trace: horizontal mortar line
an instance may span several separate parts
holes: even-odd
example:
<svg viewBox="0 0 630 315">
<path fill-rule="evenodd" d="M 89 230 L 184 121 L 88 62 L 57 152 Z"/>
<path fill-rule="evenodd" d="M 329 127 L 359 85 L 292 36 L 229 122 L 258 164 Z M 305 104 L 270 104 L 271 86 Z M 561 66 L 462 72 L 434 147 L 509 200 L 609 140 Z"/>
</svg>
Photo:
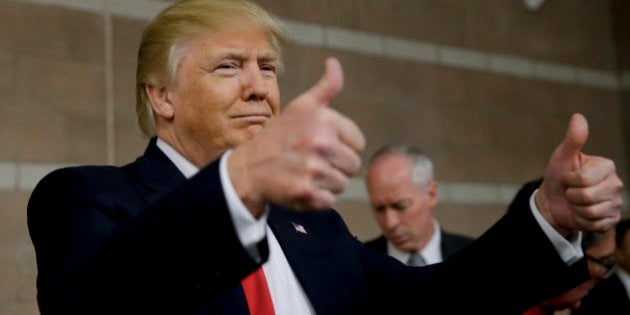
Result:
<svg viewBox="0 0 630 315">
<path fill-rule="evenodd" d="M 439 198 L 440 202 L 452 204 L 473 205 L 507 205 L 512 199 L 520 187 L 520 185 L 483 183 L 463 182 L 446 182 L 438 181 L 439 193 Z M 341 201 L 370 201 L 365 186 L 364 178 L 356 177 L 351 179 L 348 188 L 337 198 Z"/>
<path fill-rule="evenodd" d="M 488 205 L 501 205 L 507 207 L 523 184 L 487 183 L 466 182 L 444 181 L 438 181 L 439 197 L 440 203 L 444 203 L 462 205 Z M 350 180 L 350 184 L 343 193 L 338 196 L 338 200 L 343 201 L 350 201 L 369 202 L 369 197 L 365 185 L 365 178 L 355 177 Z M 629 205 L 626 201 L 630 199 L 630 192 L 625 190 L 621 192 L 622 200 L 624 200 L 623 209 L 628 209 Z"/>
<path fill-rule="evenodd" d="M 389 58 L 442 65 L 449 67 L 535 79 L 568 84 L 575 84 L 597 88 L 614 89 L 630 89 L 630 71 L 626 71 L 618 75 L 615 71 L 607 71 L 511 55 L 501 54 L 402 38 L 332 26 L 295 21 L 285 19 L 284 22 L 292 35 L 291 41 L 300 45 L 319 47 L 350 51 L 368 55 L 384 56 Z M 14 0 L 18 2 L 51 5 L 101 14 L 109 14 L 145 20 L 149 20 L 170 3 L 165 1 L 145 0 Z"/>
<path fill-rule="evenodd" d="M 456 182 L 440 183 L 440 200 L 446 202 L 466 204 L 504 204 L 510 200 L 518 188 L 512 185 L 497 184 L 464 183 Z M 39 181 L 47 174 L 56 169 L 69 166 L 65 164 L 43 163 L 28 163 L 4 161 L 0 161 L 0 191 L 31 191 Z M 367 193 L 364 186 L 364 179 L 359 177 L 351 179 L 349 187 L 339 197 L 340 200 L 368 201 Z"/>
<path fill-rule="evenodd" d="M 467 182 L 439 181 L 439 198 L 440 202 L 451 204 L 470 205 L 503 205 L 507 206 L 513 198 L 521 185 L 490 183 L 481 183 Z M 38 182 L 46 175 L 54 170 L 72 165 L 56 163 L 28 163 L 5 161 L 0 161 L 0 192 L 19 191 L 32 191 Z M 369 202 L 367 191 L 365 187 L 364 178 L 360 177 L 355 177 L 350 179 L 350 184 L 343 193 L 338 196 L 339 201 L 352 201 Z M 628 200 L 628 192 L 623 192 L 623 200 Z"/>
<path fill-rule="evenodd" d="M 512 196 L 517 189 L 510 185 L 466 183 L 451 182 L 449 183 L 440 183 L 440 200 L 446 202 L 469 204 L 504 204 L 506 200 Z M 43 177 L 54 170 L 64 167 L 70 166 L 65 164 L 45 163 L 24 163 L 18 162 L 0 161 L 0 191 L 31 191 Z M 339 195 L 340 200 L 368 201 L 367 193 L 364 186 L 364 179 L 356 177 L 351 179 L 349 186 L 343 194 Z"/>
<path fill-rule="evenodd" d="M 488 184 L 462 183 L 452 182 L 450 183 L 440 183 L 440 199 L 447 201 L 470 203 L 502 203 L 515 192 L 516 188 L 510 185 Z M 26 191 L 32 190 L 39 181 L 46 175 L 56 169 L 69 166 L 65 164 L 43 163 L 24 163 L 18 162 L 0 161 L 0 191 L 11 191 L 15 190 Z M 350 184 L 344 193 L 338 197 L 342 200 L 367 200 L 367 193 L 365 189 L 363 178 L 351 178 Z"/>
</svg>

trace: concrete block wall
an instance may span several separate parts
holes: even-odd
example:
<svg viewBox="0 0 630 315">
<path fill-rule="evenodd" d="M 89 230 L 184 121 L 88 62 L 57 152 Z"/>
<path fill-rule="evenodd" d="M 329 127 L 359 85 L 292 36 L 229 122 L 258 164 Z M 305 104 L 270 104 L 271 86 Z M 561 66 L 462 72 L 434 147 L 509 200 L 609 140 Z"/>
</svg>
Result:
<svg viewBox="0 0 630 315">
<path fill-rule="evenodd" d="M 303 91 L 320 77 L 326 56 L 337 56 L 345 70 L 345 89 L 332 105 L 357 122 L 369 139 L 363 158 L 387 142 L 411 143 L 423 148 L 433 157 L 441 190 L 438 217 L 446 228 L 476 237 L 501 216 L 515 191 L 524 182 L 540 176 L 553 148 L 561 141 L 571 112 L 583 112 L 589 120 L 591 135 L 584 152 L 612 157 L 625 180 L 630 166 L 626 144 L 630 138 L 628 100 L 630 82 L 628 36 L 630 30 L 628 5 L 620 0 L 592 1 L 546 0 L 537 11 L 528 11 L 521 0 L 256 0 L 285 21 L 294 36 L 285 52 L 287 69 L 279 79 L 285 103 Z M 134 106 L 135 55 L 142 29 L 147 20 L 172 1 L 149 0 L 0 0 L 0 157 L 0 314 L 38 314 L 35 298 L 36 261 L 26 226 L 26 205 L 33 187 L 45 173 L 59 166 L 81 164 L 126 164 L 143 152 L 146 143 L 135 125 Z M 379 234 L 359 175 L 336 205 L 353 232 L 362 240 Z"/>
</svg>

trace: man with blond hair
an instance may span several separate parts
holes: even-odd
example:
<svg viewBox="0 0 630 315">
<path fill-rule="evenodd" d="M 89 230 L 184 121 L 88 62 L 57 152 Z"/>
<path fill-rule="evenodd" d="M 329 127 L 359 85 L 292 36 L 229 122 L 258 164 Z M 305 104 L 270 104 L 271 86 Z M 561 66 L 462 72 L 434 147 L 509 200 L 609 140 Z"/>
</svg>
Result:
<svg viewBox="0 0 630 315">
<path fill-rule="evenodd" d="M 456 300 L 446 311 L 469 310 L 473 312 L 506 313 L 524 308 L 584 279 L 587 271 L 580 252 L 572 252 L 581 230 L 608 230 L 619 219 L 621 183 L 610 160 L 580 153 L 587 136 L 587 121 L 579 114 L 571 119 L 568 135 L 551 156 L 540 191 L 534 195 L 536 206 L 504 217 L 457 259 L 430 267 L 412 268 L 363 246 L 349 231 L 338 214 L 330 208 L 361 165 L 359 154 L 366 144 L 362 133 L 354 122 L 328 106 L 344 85 L 341 64 L 329 57 L 322 80 L 287 104 L 281 115 L 277 76 L 281 69 L 282 29 L 272 16 L 252 2 L 241 0 L 182 0 L 166 8 L 146 26 L 139 49 L 137 80 L 139 121 L 145 133 L 152 136 L 144 155 L 126 166 L 78 166 L 54 171 L 39 182 L 28 203 L 28 225 L 38 261 L 38 303 L 42 314 L 361 314 L 392 310 L 390 301 L 399 296 L 426 298 L 429 309 L 444 298 Z M 501 303 L 486 304 L 486 297 Z M 479 289 L 480 279 L 488 286 Z M 577 156 L 583 164 L 574 166 Z"/>
</svg>

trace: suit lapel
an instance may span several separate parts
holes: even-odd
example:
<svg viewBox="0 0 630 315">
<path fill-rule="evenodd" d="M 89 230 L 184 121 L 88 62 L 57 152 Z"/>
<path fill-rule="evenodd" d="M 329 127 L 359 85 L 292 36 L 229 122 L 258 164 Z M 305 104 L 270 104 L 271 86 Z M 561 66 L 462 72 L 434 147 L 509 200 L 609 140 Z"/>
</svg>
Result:
<svg viewBox="0 0 630 315">
<path fill-rule="evenodd" d="M 170 191 L 187 179 L 184 176 L 160 149 L 156 146 L 156 138 L 152 138 L 143 156 L 137 159 L 136 164 L 138 173 L 137 176 L 138 186 L 144 199 L 149 204 L 153 203 L 165 193 Z"/>
<path fill-rule="evenodd" d="M 348 294 L 346 285 L 343 281 L 343 276 L 329 257 L 330 253 L 322 244 L 315 228 L 311 230 L 308 222 L 304 221 L 303 216 L 296 212 L 272 207 L 269 216 L 268 223 L 275 235 L 291 267 L 318 314 L 332 314 L 339 313 L 339 301 L 347 301 Z M 137 168 L 136 179 L 140 193 L 148 204 L 153 203 L 166 193 L 185 181 L 185 177 L 156 145 L 156 138 L 152 138 L 144 154 L 134 163 Z M 225 296 L 229 300 L 244 301 L 244 295 L 240 287 Z M 224 307 L 231 303 L 224 303 Z"/>
<path fill-rule="evenodd" d="M 444 260 L 452 255 L 454 252 L 453 248 L 452 248 L 449 236 L 445 234 L 443 230 L 440 229 L 441 239 L 441 245 L 440 243 L 443 258 Z"/>
<path fill-rule="evenodd" d="M 185 177 L 173 163 L 159 148 L 156 144 L 157 138 L 152 138 L 147 147 L 143 155 L 128 167 L 126 171 L 130 176 L 135 178 L 136 182 L 136 187 L 147 204 L 152 204 L 165 194 L 173 190 L 179 185 L 186 181 Z M 238 285 L 218 297 L 216 301 L 216 305 L 211 303 L 200 308 L 197 312 L 199 314 L 213 314 L 218 313 L 222 314 L 245 315 L 250 314 L 242 287 Z M 205 297 L 200 297 L 199 300 L 204 301 Z"/>
<path fill-rule="evenodd" d="M 323 247 L 318 234 L 321 230 L 310 226 L 299 213 L 271 207 L 268 223 L 276 237 L 291 267 L 318 314 L 336 314 L 339 307 L 339 300 L 343 301 L 348 294 L 345 283 L 342 281 L 343 277 L 339 270 L 335 268 L 335 263 L 329 259 L 330 252 Z"/>
</svg>

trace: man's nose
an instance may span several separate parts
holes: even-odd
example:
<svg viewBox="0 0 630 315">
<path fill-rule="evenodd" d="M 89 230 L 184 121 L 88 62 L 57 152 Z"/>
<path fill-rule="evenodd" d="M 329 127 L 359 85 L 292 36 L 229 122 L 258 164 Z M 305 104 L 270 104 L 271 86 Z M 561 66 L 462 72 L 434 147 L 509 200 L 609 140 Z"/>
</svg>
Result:
<svg viewBox="0 0 630 315">
<path fill-rule="evenodd" d="M 265 79 L 261 70 L 257 65 L 247 65 L 243 70 L 241 78 L 241 84 L 243 93 L 242 98 L 245 100 L 261 100 L 265 99 L 269 92 Z"/>
<path fill-rule="evenodd" d="M 393 210 L 389 208 L 385 210 L 384 215 L 384 220 L 386 227 L 391 228 L 392 228 L 398 225 L 400 220 L 399 219 L 398 213 L 394 210 Z"/>
</svg>

